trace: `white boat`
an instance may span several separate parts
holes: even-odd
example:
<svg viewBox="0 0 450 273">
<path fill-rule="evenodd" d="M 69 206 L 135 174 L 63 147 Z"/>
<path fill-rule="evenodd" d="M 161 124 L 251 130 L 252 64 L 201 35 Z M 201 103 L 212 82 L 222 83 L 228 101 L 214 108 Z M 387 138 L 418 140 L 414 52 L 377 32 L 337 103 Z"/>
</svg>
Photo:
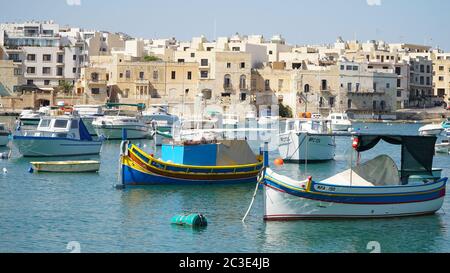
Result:
<svg viewBox="0 0 450 273">
<path fill-rule="evenodd" d="M 441 134 L 444 130 L 444 129 L 441 124 L 429 124 L 419 128 L 419 134 L 425 136 L 437 136 Z"/>
<path fill-rule="evenodd" d="M 178 116 L 170 114 L 168 111 L 168 104 L 154 104 L 149 106 L 149 109 L 141 113 L 144 120 L 150 127 L 153 132 L 153 136 L 155 141 L 156 141 L 156 145 L 160 146 L 165 141 L 172 138 L 171 133 L 173 125 L 179 120 Z"/>
<path fill-rule="evenodd" d="M 329 120 L 331 120 L 332 128 L 333 131 L 349 131 L 350 127 L 351 129 L 352 124 L 347 115 L 348 114 L 342 113 L 332 113 L 326 118 Z"/>
<path fill-rule="evenodd" d="M 197 119 L 193 118 L 191 119 L 183 119 L 179 122 L 173 127 L 172 135 L 174 140 L 181 141 L 186 140 L 199 141 L 203 139 L 209 140 L 218 139 L 222 139 L 224 135 L 223 126 L 221 122 L 222 120 L 217 118 L 205 119 Z"/>
<path fill-rule="evenodd" d="M 99 137 L 103 136 L 105 139 L 112 140 L 122 139 L 122 133 L 123 129 L 126 129 L 127 135 L 127 139 L 141 139 L 149 137 L 151 135 L 151 131 L 150 126 L 145 123 L 142 118 L 136 117 L 126 116 L 122 116 L 119 115 L 115 116 L 106 116 L 100 117 L 94 120 L 92 124 L 96 132 Z"/>
<path fill-rule="evenodd" d="M 381 140 L 394 144 L 402 146 L 402 164 L 399 170 L 394 161 L 388 155 L 382 155 L 322 181 L 317 182 L 311 177 L 305 180 L 299 180 L 278 174 L 270 169 L 266 169 L 263 180 L 264 188 L 264 220 L 283 220 L 345 218 L 376 218 L 410 216 L 433 214 L 442 207 L 446 191 L 446 183 L 448 179 L 435 176 L 438 172 L 433 172 L 432 167 L 436 137 L 380 135 L 357 135 L 353 142 L 354 147 L 358 153 L 370 150 Z M 359 154 L 353 158 L 359 158 Z"/>
<path fill-rule="evenodd" d="M 23 125 L 38 125 L 40 120 L 43 115 L 43 113 L 37 111 L 31 110 L 23 110 L 19 116 L 19 119 Z"/>
<path fill-rule="evenodd" d="M 450 152 L 450 143 L 448 139 L 445 139 L 444 141 L 443 139 L 441 143 L 435 145 L 435 149 L 437 153 L 442 153 L 449 154 Z"/>
<path fill-rule="evenodd" d="M 331 134 L 331 121 L 322 119 L 288 119 L 286 122 L 286 127 L 284 132 L 279 135 L 279 146 L 278 148 L 280 156 L 286 161 L 299 162 L 316 162 L 332 160 L 334 159 L 336 146 L 334 137 Z"/>
<path fill-rule="evenodd" d="M 66 173 L 75 173 L 94 172 L 98 172 L 100 167 L 100 162 L 92 160 L 87 160 L 85 161 L 57 161 L 35 162 L 30 162 L 32 165 L 33 171 L 38 172 L 45 172 Z"/>
<path fill-rule="evenodd" d="M 0 123 L 0 146 L 7 146 L 8 142 L 9 144 L 9 139 L 10 131 L 8 130 L 7 129 L 5 124 L 4 123 Z"/>
<path fill-rule="evenodd" d="M 90 135 L 95 136 L 97 135 L 95 130 L 92 124 L 93 121 L 99 117 L 105 116 L 104 115 L 103 106 L 101 105 L 75 105 L 73 108 L 74 111 L 76 111 L 83 121 L 90 134 Z"/>
<path fill-rule="evenodd" d="M 92 155 L 99 154 L 102 146 L 102 142 L 93 140 L 86 128 L 83 122 L 79 116 L 70 116 L 48 116 L 42 117 L 36 130 L 32 130 L 20 132 L 13 136 L 13 142 L 23 156 L 29 157 L 64 156 Z"/>
</svg>

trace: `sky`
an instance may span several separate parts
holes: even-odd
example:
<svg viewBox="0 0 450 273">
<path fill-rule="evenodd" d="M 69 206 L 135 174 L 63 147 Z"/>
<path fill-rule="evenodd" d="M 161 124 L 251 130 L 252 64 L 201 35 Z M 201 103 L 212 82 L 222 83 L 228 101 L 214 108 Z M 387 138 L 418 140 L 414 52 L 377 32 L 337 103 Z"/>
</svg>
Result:
<svg viewBox="0 0 450 273">
<path fill-rule="evenodd" d="M 444 0 L 233 0 L 222 1 L 210 0 L 38 0 L 0 0 L 0 22 L 19 22 L 29 20 L 53 20 L 62 25 L 78 26 L 83 28 L 126 33 L 134 37 L 145 38 L 166 38 L 175 37 L 180 40 L 189 40 L 195 36 L 205 35 L 210 41 L 221 36 L 230 36 L 236 33 L 245 34 L 263 34 L 267 40 L 274 34 L 281 34 L 291 44 L 316 44 L 333 43 L 339 35 L 346 40 L 356 39 L 362 41 L 383 39 L 388 42 L 400 42 L 430 45 L 450 51 L 450 0 Z"/>
</svg>

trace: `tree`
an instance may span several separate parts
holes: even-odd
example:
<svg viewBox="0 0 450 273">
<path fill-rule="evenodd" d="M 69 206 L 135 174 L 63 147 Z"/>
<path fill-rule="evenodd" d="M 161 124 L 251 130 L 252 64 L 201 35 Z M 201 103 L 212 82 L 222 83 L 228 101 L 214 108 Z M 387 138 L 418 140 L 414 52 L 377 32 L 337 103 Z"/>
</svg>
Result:
<svg viewBox="0 0 450 273">
<path fill-rule="evenodd" d="M 162 60 L 161 59 L 155 56 L 147 55 L 144 57 L 144 61 L 147 62 L 158 61 Z"/>
<path fill-rule="evenodd" d="M 291 108 L 287 104 L 286 106 L 281 103 L 279 103 L 279 112 L 281 117 L 286 118 L 291 118 L 293 117 L 293 113 Z"/>
<path fill-rule="evenodd" d="M 61 81 L 59 85 L 60 88 L 64 93 L 68 93 L 72 91 L 74 87 L 74 86 L 71 82 L 67 81 Z"/>
</svg>

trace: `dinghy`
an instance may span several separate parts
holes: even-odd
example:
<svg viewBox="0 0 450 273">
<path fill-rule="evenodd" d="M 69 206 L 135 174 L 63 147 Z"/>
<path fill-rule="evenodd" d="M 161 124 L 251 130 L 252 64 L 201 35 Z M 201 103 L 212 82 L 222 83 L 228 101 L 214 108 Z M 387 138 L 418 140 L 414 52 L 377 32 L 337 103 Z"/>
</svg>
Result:
<svg viewBox="0 0 450 273">
<path fill-rule="evenodd" d="M 284 220 L 336 218 L 373 218 L 411 216 L 432 214 L 439 210 L 443 205 L 446 189 L 447 178 L 440 178 L 440 172 L 432 168 L 436 137 L 380 135 L 354 135 L 353 147 L 358 154 L 370 150 L 381 140 L 392 144 L 401 146 L 401 165 L 399 170 L 394 161 L 387 155 L 382 155 L 322 181 L 315 181 L 312 176 L 305 180 L 299 180 L 278 174 L 269 168 L 266 169 L 262 183 L 264 187 L 264 220 Z"/>
<path fill-rule="evenodd" d="M 39 172 L 45 172 L 66 173 L 76 173 L 91 172 L 95 172 L 99 171 L 100 165 L 100 161 L 87 160 L 89 161 L 58 161 L 36 162 L 30 162 L 34 171 Z"/>
</svg>

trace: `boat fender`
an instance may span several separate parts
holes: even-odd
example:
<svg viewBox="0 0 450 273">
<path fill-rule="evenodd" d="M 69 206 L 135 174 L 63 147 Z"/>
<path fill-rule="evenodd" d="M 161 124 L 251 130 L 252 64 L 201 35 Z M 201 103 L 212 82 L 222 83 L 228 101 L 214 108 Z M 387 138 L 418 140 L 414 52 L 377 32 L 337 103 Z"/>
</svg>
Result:
<svg viewBox="0 0 450 273">
<path fill-rule="evenodd" d="M 7 174 L 8 172 L 9 171 L 5 168 L 1 169 L 3 170 L 3 174 Z"/>
<path fill-rule="evenodd" d="M 128 141 L 122 141 L 120 145 L 120 151 L 122 156 L 127 156 L 128 154 Z"/>
</svg>

